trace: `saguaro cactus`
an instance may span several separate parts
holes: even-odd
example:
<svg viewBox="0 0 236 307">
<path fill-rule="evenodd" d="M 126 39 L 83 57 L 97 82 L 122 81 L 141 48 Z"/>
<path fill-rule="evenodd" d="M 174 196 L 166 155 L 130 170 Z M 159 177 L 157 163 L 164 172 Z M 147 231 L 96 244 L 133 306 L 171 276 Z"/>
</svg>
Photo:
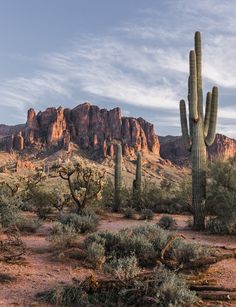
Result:
<svg viewBox="0 0 236 307">
<path fill-rule="evenodd" d="M 116 213 L 119 210 L 121 201 L 121 197 L 122 179 L 122 148 L 120 144 L 117 145 L 117 150 L 115 160 L 115 187 L 114 200 L 114 204 L 113 209 Z"/>
<path fill-rule="evenodd" d="M 142 184 L 142 156 L 140 152 L 137 154 L 136 169 L 136 176 L 134 181 L 133 182 L 133 190 L 134 194 L 138 194 L 139 198 L 141 194 Z"/>
<path fill-rule="evenodd" d="M 203 118 L 203 93 L 202 86 L 201 45 L 201 36 L 200 32 L 195 32 L 195 49 L 190 51 L 189 62 L 190 60 L 190 73 L 188 85 L 189 117 L 189 126 L 186 115 L 186 107 L 184 99 L 180 101 L 180 115 L 183 141 L 186 147 L 191 153 L 192 161 L 192 200 L 194 220 L 194 229 L 199 230 L 203 230 L 205 227 L 205 210 L 206 188 L 206 169 L 207 153 L 206 148 L 214 143 L 217 119 L 218 99 L 218 87 L 213 87 L 212 92 L 208 92 L 207 94 L 205 110 L 205 118 Z"/>
</svg>

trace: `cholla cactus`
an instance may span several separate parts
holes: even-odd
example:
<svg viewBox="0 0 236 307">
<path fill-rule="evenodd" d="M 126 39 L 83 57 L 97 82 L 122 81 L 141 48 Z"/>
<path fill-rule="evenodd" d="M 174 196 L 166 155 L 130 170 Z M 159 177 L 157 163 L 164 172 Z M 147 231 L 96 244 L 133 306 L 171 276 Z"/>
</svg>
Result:
<svg viewBox="0 0 236 307">
<path fill-rule="evenodd" d="M 189 103 L 189 128 L 186 113 L 186 108 L 184 99 L 180 101 L 180 114 L 182 133 L 185 146 L 191 152 L 192 160 L 192 199 L 194 218 L 194 229 L 199 230 L 203 230 L 205 227 L 205 209 L 206 187 L 206 164 L 207 156 L 206 147 L 211 145 L 214 141 L 216 128 L 218 103 L 218 87 L 213 87 L 212 92 L 208 92 L 207 95 L 205 111 L 205 118 L 203 118 L 203 100 L 201 56 L 201 36 L 200 32 L 195 32 L 195 50 L 190 50 L 190 69 L 188 97 Z"/>
<path fill-rule="evenodd" d="M 122 148 L 120 144 L 117 145 L 117 150 L 115 160 L 115 185 L 114 200 L 113 211 L 117 212 L 119 210 L 121 203 L 121 197 L 122 179 Z"/>
<path fill-rule="evenodd" d="M 93 199 L 98 196 L 102 189 L 102 185 L 105 172 L 101 172 L 95 167 L 86 166 L 82 161 L 76 160 L 68 160 L 57 164 L 54 168 L 58 172 L 60 177 L 68 182 L 69 190 L 70 188 L 71 195 L 77 206 L 78 214 L 85 207 L 88 201 Z"/>
</svg>

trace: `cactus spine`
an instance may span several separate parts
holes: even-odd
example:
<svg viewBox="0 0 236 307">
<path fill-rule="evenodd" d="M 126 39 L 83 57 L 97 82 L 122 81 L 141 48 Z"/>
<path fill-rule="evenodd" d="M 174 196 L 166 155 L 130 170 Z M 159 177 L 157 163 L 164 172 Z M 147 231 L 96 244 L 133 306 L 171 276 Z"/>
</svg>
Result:
<svg viewBox="0 0 236 307">
<path fill-rule="evenodd" d="M 117 212 L 119 210 L 121 201 L 121 197 L 122 179 L 122 148 L 120 144 L 117 145 L 117 150 L 115 160 L 115 187 L 114 200 L 114 204 L 113 211 Z"/>
<path fill-rule="evenodd" d="M 134 181 L 133 182 L 133 191 L 135 195 L 136 193 L 139 199 L 141 195 L 142 185 L 142 156 L 140 152 L 137 154 L 136 169 L 136 176 Z"/>
<path fill-rule="evenodd" d="M 205 227 L 205 210 L 206 188 L 206 169 L 207 153 L 206 148 L 214 143 L 217 119 L 218 99 L 218 88 L 213 86 L 212 93 L 208 92 L 207 95 L 205 110 L 205 118 L 203 118 L 203 100 L 202 81 L 201 48 L 201 36 L 200 32 L 195 32 L 195 50 L 191 50 L 189 55 L 190 71 L 188 91 L 189 113 L 189 128 L 186 113 L 186 107 L 184 99 L 180 101 L 180 117 L 183 141 L 186 147 L 191 152 L 192 162 L 192 200 L 194 220 L 194 229 L 199 230 L 203 230 Z"/>
</svg>

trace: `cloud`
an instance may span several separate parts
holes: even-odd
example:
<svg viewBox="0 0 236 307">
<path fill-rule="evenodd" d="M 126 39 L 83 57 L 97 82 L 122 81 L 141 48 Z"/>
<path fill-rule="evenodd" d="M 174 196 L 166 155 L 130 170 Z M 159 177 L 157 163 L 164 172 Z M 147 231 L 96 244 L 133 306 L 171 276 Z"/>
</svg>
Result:
<svg viewBox="0 0 236 307">
<path fill-rule="evenodd" d="M 156 109 L 158 128 L 162 126 L 168 129 L 168 125 L 174 127 L 179 125 L 178 116 L 170 117 L 170 112 L 178 113 L 178 101 L 187 96 L 188 60 L 188 52 L 193 46 L 193 33 L 197 30 L 203 31 L 203 73 L 205 87 L 209 89 L 215 84 L 222 88 L 226 94 L 228 90 L 233 92 L 229 99 L 225 94 L 219 112 L 219 127 L 222 132 L 227 130 L 236 135 L 236 131 L 233 125 L 229 127 L 226 121 L 231 119 L 236 113 L 233 107 L 236 94 L 236 56 L 235 52 L 236 36 L 236 23 L 235 19 L 236 9 L 233 1 L 201 0 L 193 3 L 187 0 L 170 0 L 161 2 L 161 6 L 154 10 L 148 7 L 144 10 L 139 10 L 137 20 L 133 19 L 129 22 L 125 22 L 118 27 L 110 30 L 102 36 L 98 37 L 89 36 L 86 40 L 80 39 L 66 48 L 56 52 L 44 55 L 37 59 L 37 67 L 41 67 L 30 75 L 21 75 L 12 79 L 0 80 L 0 105 L 16 108 L 23 114 L 28 107 L 35 106 L 42 107 L 42 102 L 57 105 L 60 100 L 75 102 L 84 97 L 88 99 L 93 98 L 93 103 L 101 103 L 105 100 L 114 102 L 118 105 L 125 104 L 126 112 L 130 112 L 126 106 L 145 107 L 150 110 L 150 115 L 147 114 L 147 119 L 153 120 L 153 109 Z"/>
</svg>

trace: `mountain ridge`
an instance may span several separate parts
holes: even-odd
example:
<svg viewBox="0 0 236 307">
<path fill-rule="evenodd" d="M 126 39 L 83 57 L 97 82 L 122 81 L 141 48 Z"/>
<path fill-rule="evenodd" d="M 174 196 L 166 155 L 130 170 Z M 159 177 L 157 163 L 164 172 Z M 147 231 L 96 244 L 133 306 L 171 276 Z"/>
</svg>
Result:
<svg viewBox="0 0 236 307">
<path fill-rule="evenodd" d="M 26 123 L 13 126 L 0 124 L 0 150 L 11 152 L 15 150 L 21 152 L 27 149 L 34 148 L 46 148 L 54 147 L 59 149 L 63 148 L 70 152 L 71 143 L 75 143 L 80 148 L 92 154 L 94 159 L 110 157 L 113 158 L 115 153 L 115 143 L 122 143 L 123 155 L 130 158 L 135 158 L 138 151 L 142 151 L 143 155 L 151 153 L 158 158 L 166 159 L 179 166 L 190 166 L 190 154 L 185 149 L 181 136 L 158 136 L 155 132 L 153 124 L 140 117 L 138 118 L 121 116 L 121 109 L 118 107 L 110 110 L 104 109 L 90 103 L 86 102 L 71 109 L 60 107 L 50 107 L 43 111 L 36 112 L 32 108 L 28 110 Z M 217 134 L 214 144 L 208 150 L 210 160 L 217 156 L 227 158 L 236 155 L 236 140 L 228 137 L 221 134 Z"/>
</svg>

